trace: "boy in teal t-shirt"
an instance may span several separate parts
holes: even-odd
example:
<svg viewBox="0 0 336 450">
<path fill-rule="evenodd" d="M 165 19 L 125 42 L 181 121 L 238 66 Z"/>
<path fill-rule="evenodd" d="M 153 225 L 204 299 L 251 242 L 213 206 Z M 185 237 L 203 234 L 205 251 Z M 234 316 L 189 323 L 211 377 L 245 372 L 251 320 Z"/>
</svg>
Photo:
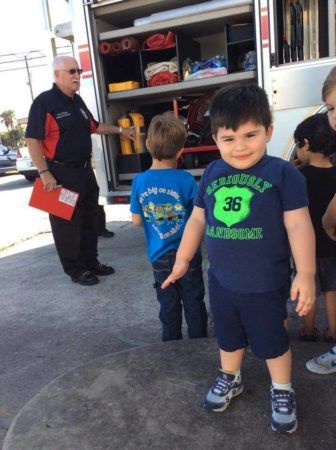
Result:
<svg viewBox="0 0 336 450">
<path fill-rule="evenodd" d="M 197 185 L 192 175 L 182 170 L 176 169 L 177 161 L 181 153 L 186 137 L 186 129 L 182 122 L 170 114 L 154 116 L 148 130 L 147 146 L 153 158 L 152 166 L 149 170 L 136 176 L 132 185 L 131 204 L 132 220 L 135 226 L 143 226 L 147 244 L 147 252 L 148 258 L 153 267 L 157 297 L 160 304 L 160 312 L 159 316 L 162 323 L 162 341 L 182 339 L 182 304 L 188 328 L 188 334 L 190 338 L 207 337 L 207 313 L 204 301 L 204 287 L 202 271 L 202 260 L 200 248 L 190 262 L 189 270 L 180 280 L 165 290 L 161 290 L 161 285 L 170 272 L 175 262 L 177 249 L 180 243 L 184 228 L 193 208 L 193 202 L 197 192 Z"/>
</svg>

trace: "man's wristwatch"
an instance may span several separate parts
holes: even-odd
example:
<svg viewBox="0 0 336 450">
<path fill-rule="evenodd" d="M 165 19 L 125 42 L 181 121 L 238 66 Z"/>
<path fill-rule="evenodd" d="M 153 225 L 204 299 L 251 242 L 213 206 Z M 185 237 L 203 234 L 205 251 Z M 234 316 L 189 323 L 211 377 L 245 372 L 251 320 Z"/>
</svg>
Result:
<svg viewBox="0 0 336 450">
<path fill-rule="evenodd" d="M 44 169 L 43 169 L 40 171 L 39 172 L 40 175 L 44 173 L 49 172 L 49 170 L 50 169 L 46 168 Z"/>
</svg>

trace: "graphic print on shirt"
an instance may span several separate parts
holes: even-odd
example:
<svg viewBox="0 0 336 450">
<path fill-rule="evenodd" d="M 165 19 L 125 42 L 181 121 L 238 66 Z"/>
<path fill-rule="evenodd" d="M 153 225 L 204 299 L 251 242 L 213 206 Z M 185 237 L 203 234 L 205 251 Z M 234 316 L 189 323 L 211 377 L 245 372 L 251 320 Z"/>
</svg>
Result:
<svg viewBox="0 0 336 450">
<path fill-rule="evenodd" d="M 210 196 L 214 196 L 213 216 L 218 221 L 224 223 L 226 227 L 207 225 L 206 230 L 206 234 L 211 237 L 221 239 L 231 239 L 246 240 L 263 239 L 263 231 L 261 227 L 245 228 L 234 228 L 231 226 L 241 223 L 250 217 L 252 201 L 255 195 L 262 194 L 267 190 L 272 187 L 271 183 L 255 176 L 246 174 L 235 174 L 213 180 L 210 185 L 206 188 L 206 193 Z"/>
<path fill-rule="evenodd" d="M 161 239 L 165 239 L 175 234 L 181 227 L 184 223 L 186 214 L 185 208 L 179 200 L 180 197 L 178 193 L 172 189 L 151 187 L 141 194 L 139 199 L 141 206 L 144 218 L 147 222 L 151 224 L 153 228 Z M 145 202 L 150 195 L 150 201 Z M 157 202 L 155 201 L 155 197 L 157 197 Z"/>
<path fill-rule="evenodd" d="M 166 224 L 170 222 L 182 221 L 185 215 L 185 211 L 182 205 L 178 203 L 174 204 L 168 202 L 164 204 L 154 204 L 153 202 L 149 202 L 148 204 L 142 205 L 142 209 L 145 220 L 149 222 L 162 223 L 164 222 Z"/>
<path fill-rule="evenodd" d="M 254 194 L 247 188 L 242 188 L 236 186 L 232 187 L 223 187 L 214 193 L 216 201 L 214 208 L 214 217 L 218 220 L 224 223 L 229 227 L 244 220 L 250 214 L 250 202 Z"/>
</svg>

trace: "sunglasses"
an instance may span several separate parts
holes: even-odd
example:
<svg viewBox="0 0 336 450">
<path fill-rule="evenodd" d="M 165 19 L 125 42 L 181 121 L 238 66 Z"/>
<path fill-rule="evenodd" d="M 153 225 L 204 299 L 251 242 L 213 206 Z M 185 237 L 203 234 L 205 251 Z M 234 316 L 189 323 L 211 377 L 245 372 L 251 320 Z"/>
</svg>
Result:
<svg viewBox="0 0 336 450">
<path fill-rule="evenodd" d="M 83 69 L 77 69 L 74 68 L 70 69 L 58 69 L 59 71 L 63 71 L 67 72 L 71 75 L 74 75 L 76 73 L 80 75 L 83 73 Z"/>
</svg>

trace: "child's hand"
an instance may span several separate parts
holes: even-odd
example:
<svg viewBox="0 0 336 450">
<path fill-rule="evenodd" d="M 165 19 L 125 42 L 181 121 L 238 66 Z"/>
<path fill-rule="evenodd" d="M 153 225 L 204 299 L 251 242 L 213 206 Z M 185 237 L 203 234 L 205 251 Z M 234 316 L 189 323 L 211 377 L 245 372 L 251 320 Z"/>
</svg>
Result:
<svg viewBox="0 0 336 450">
<path fill-rule="evenodd" d="M 315 281 L 314 276 L 300 273 L 297 273 L 293 281 L 291 288 L 291 300 L 296 301 L 298 298 L 298 302 L 296 310 L 299 316 L 303 316 L 307 314 L 313 305 L 316 299 L 316 294 Z"/>
<path fill-rule="evenodd" d="M 161 287 L 161 289 L 165 289 L 167 287 L 172 283 L 173 283 L 180 278 L 187 272 L 189 265 L 189 261 L 185 259 L 177 258 L 173 267 L 173 269 L 171 273 L 163 283 Z"/>
</svg>

